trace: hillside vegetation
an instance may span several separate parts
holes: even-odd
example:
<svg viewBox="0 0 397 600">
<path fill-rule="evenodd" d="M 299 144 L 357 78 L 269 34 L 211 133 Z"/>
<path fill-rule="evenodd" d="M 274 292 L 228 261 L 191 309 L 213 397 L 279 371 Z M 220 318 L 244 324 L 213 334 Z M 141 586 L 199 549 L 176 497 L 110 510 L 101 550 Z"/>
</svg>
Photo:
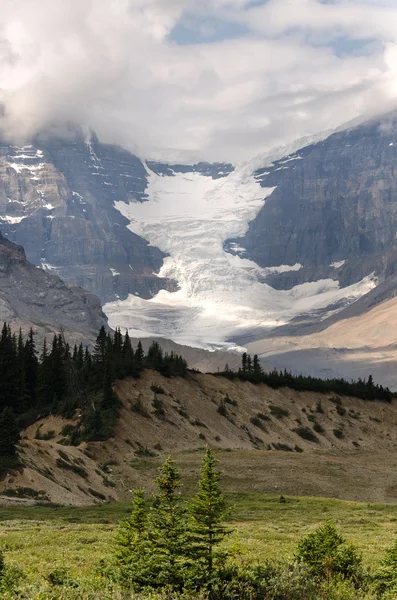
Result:
<svg viewBox="0 0 397 600">
<path fill-rule="evenodd" d="M 7 502 L 34 502 L 38 499 L 65 504 L 84 504 L 129 498 L 130 490 L 139 484 L 148 485 L 160 462 L 169 452 L 175 457 L 183 472 L 189 476 L 199 460 L 198 451 L 208 445 L 221 452 L 226 472 L 225 486 L 228 491 L 254 491 L 271 492 L 277 489 L 289 494 L 305 494 L 377 501 L 395 501 L 397 497 L 393 457 L 396 445 L 393 432 L 397 424 L 397 403 L 369 402 L 358 398 L 292 390 L 288 388 L 273 389 L 264 384 L 199 373 L 189 373 L 184 377 L 165 377 L 156 371 L 147 369 L 137 378 L 128 377 L 117 382 L 114 389 L 120 402 L 120 406 L 113 437 L 103 442 L 83 442 L 70 446 L 74 430 L 80 426 L 81 415 L 77 410 L 72 419 L 53 414 L 38 420 L 23 431 L 20 455 L 25 468 L 8 472 L 0 483 L 0 489 Z M 23 499 L 11 500 L 16 494 Z"/>
</svg>

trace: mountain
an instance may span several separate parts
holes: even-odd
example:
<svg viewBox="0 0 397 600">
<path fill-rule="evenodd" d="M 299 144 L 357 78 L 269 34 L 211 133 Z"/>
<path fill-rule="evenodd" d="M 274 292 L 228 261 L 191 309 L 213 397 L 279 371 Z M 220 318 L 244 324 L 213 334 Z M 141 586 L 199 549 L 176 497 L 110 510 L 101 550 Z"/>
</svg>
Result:
<svg viewBox="0 0 397 600">
<path fill-rule="evenodd" d="M 362 347 L 366 346 L 365 316 L 373 307 L 396 296 L 397 222 L 397 111 L 354 126 L 308 138 L 237 167 L 221 163 L 171 164 L 144 160 L 119 147 L 102 143 L 93 135 L 74 130 L 63 140 L 38 136 L 29 146 L 17 147 L 3 143 L 0 150 L 0 222 L 8 239 L 25 245 L 28 258 L 38 266 L 99 294 L 111 326 L 127 328 L 133 337 L 161 337 L 180 344 L 207 349 L 229 350 L 253 345 L 266 363 L 318 373 L 340 374 L 344 359 L 346 368 L 358 368 L 356 362 L 347 361 L 349 346 L 345 336 L 330 346 L 323 346 L 330 326 L 362 316 Z M 293 351 L 301 338 L 320 360 L 301 360 Z M 362 351 L 359 361 L 364 373 L 379 361 Z"/>
<path fill-rule="evenodd" d="M 99 299 L 92 294 L 76 286 L 68 286 L 56 276 L 34 266 L 27 261 L 23 248 L 12 243 L 0 234 L 0 322 L 6 321 L 11 324 L 16 331 L 19 326 L 25 331 L 32 326 L 42 337 L 55 331 L 59 332 L 62 327 L 69 342 L 87 341 L 91 342 L 101 326 L 106 324 L 106 317 L 102 312 Z"/>
<path fill-rule="evenodd" d="M 163 288 L 172 291 L 177 288 L 176 282 L 156 276 L 166 255 L 127 228 L 128 222 L 114 206 L 115 202 L 145 202 L 148 198 L 148 166 L 137 157 L 119 147 L 100 143 L 94 134 L 84 135 L 79 129 L 72 129 L 69 136 L 57 139 L 39 136 L 28 145 L 20 147 L 2 142 L 0 146 L 0 225 L 5 236 L 12 241 L 24 246 L 28 258 L 32 263 L 58 275 L 65 280 L 84 287 L 99 296 L 103 303 L 133 294 L 145 298 L 150 298 Z M 231 165 L 210 165 L 200 163 L 187 168 L 215 178 L 231 172 Z M 187 171 L 185 166 L 167 166 L 167 173 Z M 149 163 L 158 172 L 164 170 L 160 163 Z"/>
<path fill-rule="evenodd" d="M 395 273 L 397 268 L 397 182 L 396 173 L 397 151 L 397 111 L 346 130 L 337 132 L 319 142 L 314 143 L 257 170 L 254 175 L 263 188 L 274 187 L 274 191 L 251 222 L 245 235 L 229 242 L 229 246 L 234 243 L 245 249 L 244 256 L 253 260 L 262 267 L 300 264 L 300 270 L 272 275 L 268 280 L 273 287 L 288 289 L 300 283 L 328 278 L 337 279 L 343 288 L 374 272 L 381 282 Z"/>
</svg>

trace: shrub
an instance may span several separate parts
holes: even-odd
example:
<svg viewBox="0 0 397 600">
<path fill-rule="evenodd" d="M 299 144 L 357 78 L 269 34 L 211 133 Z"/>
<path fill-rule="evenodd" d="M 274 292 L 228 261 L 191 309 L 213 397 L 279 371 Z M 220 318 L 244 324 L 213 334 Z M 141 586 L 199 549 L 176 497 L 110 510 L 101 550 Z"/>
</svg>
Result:
<svg viewBox="0 0 397 600">
<path fill-rule="evenodd" d="M 184 418 L 187 419 L 189 418 L 188 412 L 187 412 L 186 408 L 182 407 L 179 407 L 178 410 L 178 414 Z"/>
<path fill-rule="evenodd" d="M 46 578 L 50 585 L 55 586 L 67 586 L 76 587 L 75 583 L 72 579 L 70 575 L 69 569 L 59 566 L 49 573 Z"/>
<path fill-rule="evenodd" d="M 135 455 L 139 457 L 155 457 L 158 455 L 153 451 L 152 451 L 146 446 L 141 446 L 135 451 Z"/>
<path fill-rule="evenodd" d="M 271 421 L 271 417 L 268 415 L 264 413 L 257 413 L 257 417 L 262 420 L 267 421 Z"/>
<path fill-rule="evenodd" d="M 70 462 L 70 458 L 64 451 L 60 450 L 58 450 L 58 453 L 59 455 L 64 461 L 69 462 Z"/>
<path fill-rule="evenodd" d="M 88 490 L 89 493 L 96 498 L 101 500 L 104 501 L 106 500 L 106 496 L 99 492 L 89 487 Z"/>
<path fill-rule="evenodd" d="M 293 452 L 293 448 L 286 444 L 282 443 L 273 443 L 273 446 L 275 450 L 284 451 Z"/>
<path fill-rule="evenodd" d="M 217 412 L 221 415 L 226 417 L 228 414 L 227 409 L 225 405 L 224 401 L 221 401 L 219 405 L 218 404 Z"/>
<path fill-rule="evenodd" d="M 337 403 L 336 408 L 338 415 L 342 416 L 346 416 L 346 409 L 342 406 L 339 403 L 338 405 Z"/>
<path fill-rule="evenodd" d="M 82 467 L 74 464 L 69 463 L 65 461 L 60 458 L 59 457 L 56 461 L 57 468 L 63 468 L 61 469 L 69 470 L 77 474 L 83 478 L 86 479 L 88 478 L 88 474 L 86 470 Z"/>
<path fill-rule="evenodd" d="M 318 433 L 323 434 L 325 431 L 321 424 L 320 424 L 317 422 L 315 422 L 313 426 L 313 430 Z"/>
<path fill-rule="evenodd" d="M 376 574 L 375 573 L 376 588 L 379 594 L 383 597 L 384 594 L 389 591 L 395 591 L 397 588 L 397 539 L 392 546 L 386 549 L 384 558 L 380 562 L 379 568 Z"/>
<path fill-rule="evenodd" d="M 42 424 L 37 427 L 35 435 L 35 439 L 47 441 L 55 438 L 56 434 L 55 430 L 50 430 L 45 433 L 41 433 Z"/>
<path fill-rule="evenodd" d="M 154 409 L 154 415 L 158 418 L 163 419 L 166 413 L 165 410 L 164 402 L 155 395 L 155 396 L 152 402 L 152 405 Z"/>
<path fill-rule="evenodd" d="M 262 421 L 258 416 L 255 416 L 250 418 L 250 421 L 252 424 L 260 429 L 264 430 L 266 429 Z"/>
<path fill-rule="evenodd" d="M 316 412 L 319 413 L 323 414 L 324 413 L 324 409 L 323 409 L 321 401 L 318 401 L 316 404 Z"/>
<path fill-rule="evenodd" d="M 377 417 L 370 416 L 369 419 L 374 422 L 379 423 L 381 423 L 381 419 Z"/>
<path fill-rule="evenodd" d="M 70 424 L 66 424 L 62 429 L 61 431 L 61 435 L 66 437 L 71 435 L 72 433 L 76 428 L 74 425 Z"/>
<path fill-rule="evenodd" d="M 319 442 L 318 438 L 315 434 L 310 428 L 303 426 L 296 428 L 293 431 L 298 434 L 301 438 L 306 440 L 311 441 L 318 443 Z"/>
<path fill-rule="evenodd" d="M 342 429 L 340 428 L 335 428 L 334 430 L 333 428 L 333 433 L 336 438 L 340 439 L 344 438 L 344 433 Z"/>
<path fill-rule="evenodd" d="M 160 394 L 158 395 L 164 394 L 166 393 L 164 389 L 161 387 L 153 384 L 152 386 L 151 384 L 151 390 L 156 394 Z"/>
<path fill-rule="evenodd" d="M 337 530 L 335 526 L 331 521 L 327 520 L 324 524 L 302 538 L 298 543 L 298 549 L 295 557 L 298 562 L 307 565 L 315 577 L 326 578 L 332 575 L 338 574 L 346 578 L 357 578 L 361 573 L 362 558 L 355 547 L 351 543 L 347 543 L 345 539 Z"/>
<path fill-rule="evenodd" d="M 135 402 L 131 407 L 131 410 L 136 413 L 137 413 L 146 418 L 149 418 L 149 414 L 145 407 L 144 406 L 141 397 L 141 395 L 139 395 Z"/>
<path fill-rule="evenodd" d="M 283 408 L 276 405 L 270 405 L 269 408 L 271 413 L 275 418 L 280 419 L 284 417 L 288 417 L 289 416 L 289 412 L 287 409 L 283 409 Z"/>
<path fill-rule="evenodd" d="M 237 405 L 238 407 L 238 402 L 232 399 L 227 395 L 224 398 L 224 403 L 226 403 L 236 407 Z"/>
<path fill-rule="evenodd" d="M 329 400 L 331 402 L 338 406 L 342 404 L 342 402 L 340 398 L 335 396 L 336 397 L 330 397 Z"/>
</svg>

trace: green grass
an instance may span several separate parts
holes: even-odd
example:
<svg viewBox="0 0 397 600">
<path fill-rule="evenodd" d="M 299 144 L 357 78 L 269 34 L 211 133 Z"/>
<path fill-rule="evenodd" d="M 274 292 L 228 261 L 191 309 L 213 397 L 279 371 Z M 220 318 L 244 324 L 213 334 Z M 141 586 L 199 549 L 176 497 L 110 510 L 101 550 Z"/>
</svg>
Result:
<svg viewBox="0 0 397 600">
<path fill-rule="evenodd" d="M 26 576 L 23 585 L 32 590 L 48 586 L 45 577 L 58 566 L 68 566 L 72 577 L 79 579 L 81 590 L 100 588 L 101 582 L 95 575 L 95 569 L 101 559 L 111 554 L 115 530 L 119 521 L 129 514 L 130 503 L 115 503 L 76 508 L 35 506 L 31 507 L 0 507 L 0 548 L 6 550 L 6 564 L 22 567 Z M 236 530 L 229 537 L 228 544 L 235 544 L 237 539 L 244 558 L 256 562 L 269 558 L 287 559 L 293 556 L 298 539 L 308 531 L 321 523 L 328 517 L 335 521 L 342 533 L 362 550 L 365 565 L 374 566 L 383 554 L 384 548 L 391 545 L 396 535 L 397 506 L 349 502 L 331 499 L 307 498 L 288 498 L 286 503 L 280 503 L 279 496 L 250 493 L 229 494 L 227 496 L 228 503 L 234 507 L 231 528 Z"/>
</svg>

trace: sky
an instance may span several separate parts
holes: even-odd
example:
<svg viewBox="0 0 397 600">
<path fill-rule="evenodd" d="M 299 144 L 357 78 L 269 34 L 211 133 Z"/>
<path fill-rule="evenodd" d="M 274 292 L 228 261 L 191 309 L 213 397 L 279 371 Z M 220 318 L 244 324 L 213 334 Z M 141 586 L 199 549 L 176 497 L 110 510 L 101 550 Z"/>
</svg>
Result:
<svg viewBox="0 0 397 600">
<path fill-rule="evenodd" d="M 397 0 L 1 0 L 0 25 L 0 101 L 4 107 L 0 125 L 6 137 L 19 142 L 40 131 L 65 132 L 65 124 L 72 123 L 94 130 L 103 141 L 121 144 L 143 157 L 190 162 L 197 160 L 228 161 L 237 164 L 301 137 L 336 127 L 361 115 L 369 115 L 394 108 L 397 103 Z"/>
</svg>

